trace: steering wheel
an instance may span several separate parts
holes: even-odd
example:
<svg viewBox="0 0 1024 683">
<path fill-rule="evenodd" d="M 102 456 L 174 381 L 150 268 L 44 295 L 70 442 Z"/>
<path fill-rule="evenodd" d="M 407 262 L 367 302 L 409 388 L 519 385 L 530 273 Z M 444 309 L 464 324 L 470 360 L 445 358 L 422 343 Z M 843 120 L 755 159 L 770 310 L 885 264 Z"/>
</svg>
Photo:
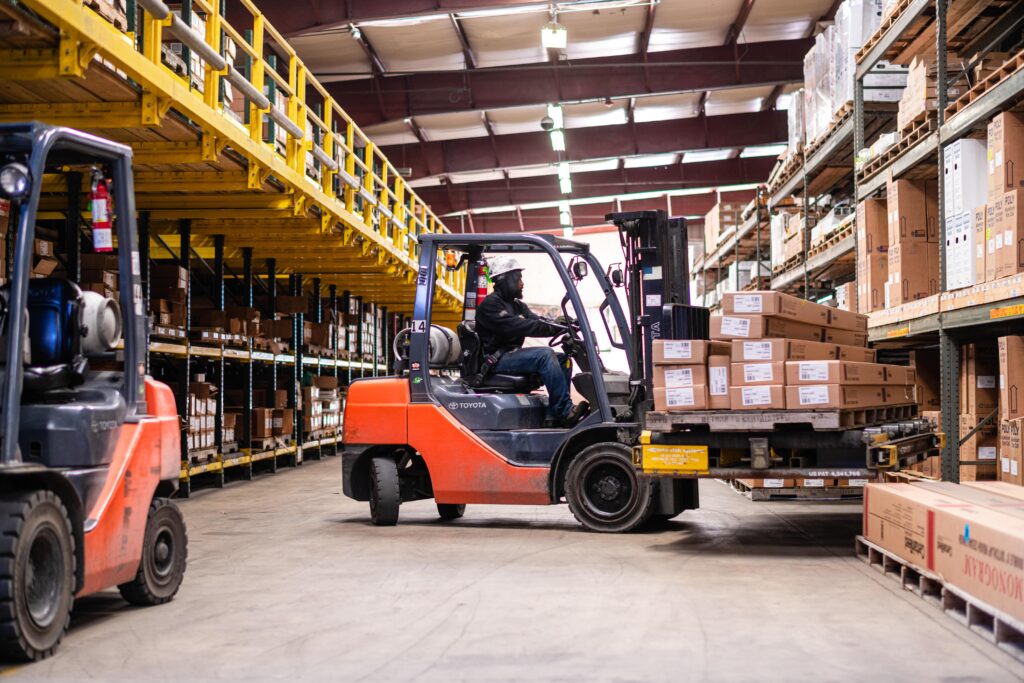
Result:
<svg viewBox="0 0 1024 683">
<path fill-rule="evenodd" d="M 568 315 L 566 307 L 569 300 L 568 293 L 563 298 L 560 305 L 563 317 L 567 322 L 567 329 L 563 332 L 549 340 L 548 345 L 553 348 L 560 346 L 564 346 L 567 342 L 570 343 L 582 344 L 582 340 L 578 334 L 580 327 L 577 321 Z"/>
</svg>

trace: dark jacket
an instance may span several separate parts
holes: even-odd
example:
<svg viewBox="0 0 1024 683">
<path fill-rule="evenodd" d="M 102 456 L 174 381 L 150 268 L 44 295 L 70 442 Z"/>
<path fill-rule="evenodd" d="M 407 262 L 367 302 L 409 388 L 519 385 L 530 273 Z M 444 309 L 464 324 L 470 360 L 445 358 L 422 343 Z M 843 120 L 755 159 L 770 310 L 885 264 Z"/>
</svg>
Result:
<svg viewBox="0 0 1024 683">
<path fill-rule="evenodd" d="M 515 299 L 509 302 L 496 291 L 485 297 L 478 307 L 476 313 L 476 328 L 485 353 L 510 350 L 521 347 L 526 337 L 552 337 L 564 331 L 563 327 L 536 315 L 521 300 Z"/>
</svg>

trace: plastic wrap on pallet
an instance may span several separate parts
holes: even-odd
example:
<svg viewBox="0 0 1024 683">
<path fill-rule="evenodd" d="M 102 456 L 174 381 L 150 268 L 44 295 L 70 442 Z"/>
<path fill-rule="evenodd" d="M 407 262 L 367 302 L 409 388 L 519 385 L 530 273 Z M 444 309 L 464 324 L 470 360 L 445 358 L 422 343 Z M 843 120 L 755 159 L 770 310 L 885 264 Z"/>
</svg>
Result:
<svg viewBox="0 0 1024 683">
<path fill-rule="evenodd" d="M 805 141 L 804 132 L 804 93 L 802 89 L 795 93 L 790 101 L 790 105 L 787 112 L 788 137 L 787 143 L 787 156 L 794 154 L 801 149 Z"/>
<path fill-rule="evenodd" d="M 772 270 L 782 266 L 785 261 L 784 251 L 786 223 L 789 215 L 783 212 L 772 215 L 770 222 L 770 261 Z"/>
</svg>

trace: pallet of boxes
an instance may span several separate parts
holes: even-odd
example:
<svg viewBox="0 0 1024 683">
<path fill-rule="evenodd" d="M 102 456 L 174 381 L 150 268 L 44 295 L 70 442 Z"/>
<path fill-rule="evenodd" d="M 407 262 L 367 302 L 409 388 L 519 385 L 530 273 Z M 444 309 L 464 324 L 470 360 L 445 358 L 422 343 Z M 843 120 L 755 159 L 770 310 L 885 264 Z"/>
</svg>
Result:
<svg viewBox="0 0 1024 683">
<path fill-rule="evenodd" d="M 249 449 L 255 454 L 262 453 L 292 444 L 294 430 L 294 408 L 289 407 L 289 391 L 285 389 L 272 390 L 254 389 L 252 393 L 251 431 Z M 231 420 L 235 432 L 236 440 L 240 440 L 242 436 L 239 432 L 244 414 L 245 394 L 240 390 L 226 390 L 226 409 L 236 416 Z"/>
<path fill-rule="evenodd" d="M 675 341 L 659 340 L 653 345 L 655 411 L 684 412 L 707 410 L 752 411 L 827 411 L 845 413 L 850 424 L 865 424 L 891 418 L 896 407 L 915 413 L 916 375 L 912 367 L 877 363 L 874 350 L 867 348 L 866 316 L 817 304 L 778 292 L 729 293 L 723 301 L 723 313 L 710 318 L 710 340 Z M 766 483 L 777 489 L 863 487 L 864 480 L 805 479 L 776 481 L 748 480 L 743 485 L 749 489 L 764 487 Z"/>
<path fill-rule="evenodd" d="M 175 264 L 154 264 L 150 266 L 148 286 L 150 291 L 149 297 L 150 313 L 152 318 L 151 329 L 151 336 L 162 341 L 183 341 L 186 337 L 186 305 L 188 281 L 188 274 L 187 270 Z"/>
<path fill-rule="evenodd" d="M 311 377 L 311 384 L 303 387 L 302 397 L 303 405 L 303 442 L 333 437 L 336 435 L 341 422 L 342 409 L 338 378 L 331 375 L 323 375 Z"/>
<path fill-rule="evenodd" d="M 197 374 L 189 385 L 187 397 L 187 432 L 189 464 L 202 464 L 216 460 L 218 452 L 216 438 L 216 424 L 217 386 L 205 381 L 205 374 Z"/>
</svg>

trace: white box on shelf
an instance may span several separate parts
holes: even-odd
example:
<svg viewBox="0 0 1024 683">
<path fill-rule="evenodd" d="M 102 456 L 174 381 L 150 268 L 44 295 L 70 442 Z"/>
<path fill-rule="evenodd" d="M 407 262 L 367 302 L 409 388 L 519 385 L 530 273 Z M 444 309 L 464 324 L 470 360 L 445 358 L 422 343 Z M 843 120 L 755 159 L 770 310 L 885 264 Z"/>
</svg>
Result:
<svg viewBox="0 0 1024 683">
<path fill-rule="evenodd" d="M 987 196 L 987 152 L 986 143 L 981 140 L 965 138 L 948 145 L 943 151 L 945 192 L 944 193 L 944 212 L 946 216 L 958 216 L 986 202 Z"/>
</svg>

